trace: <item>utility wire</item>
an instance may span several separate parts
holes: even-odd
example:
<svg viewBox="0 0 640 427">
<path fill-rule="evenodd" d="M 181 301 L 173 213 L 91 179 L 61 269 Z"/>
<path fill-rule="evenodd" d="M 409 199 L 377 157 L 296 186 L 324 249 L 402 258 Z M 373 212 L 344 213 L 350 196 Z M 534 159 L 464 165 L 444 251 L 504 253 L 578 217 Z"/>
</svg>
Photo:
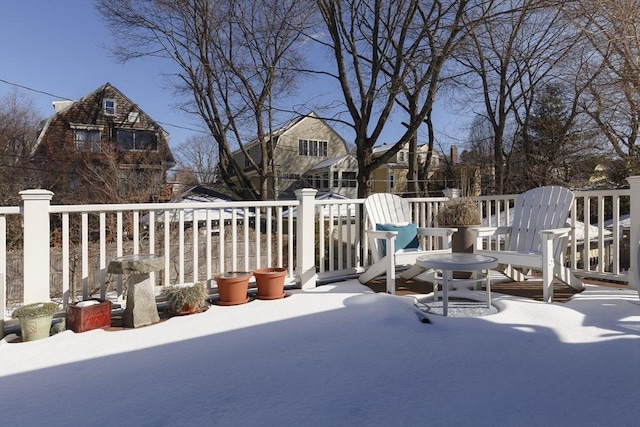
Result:
<svg viewBox="0 0 640 427">
<path fill-rule="evenodd" d="M 76 101 L 74 99 L 58 95 L 45 91 L 37 89 L 16 83 L 7 81 L 7 80 L 0 78 L 0 82 L 5 84 L 23 89 L 28 91 L 37 93 L 45 95 L 61 100 Z M 168 126 L 180 129 L 187 130 L 200 133 L 209 135 L 210 132 L 200 129 L 195 129 L 190 127 L 168 123 L 167 122 L 155 121 L 164 126 Z"/>
</svg>

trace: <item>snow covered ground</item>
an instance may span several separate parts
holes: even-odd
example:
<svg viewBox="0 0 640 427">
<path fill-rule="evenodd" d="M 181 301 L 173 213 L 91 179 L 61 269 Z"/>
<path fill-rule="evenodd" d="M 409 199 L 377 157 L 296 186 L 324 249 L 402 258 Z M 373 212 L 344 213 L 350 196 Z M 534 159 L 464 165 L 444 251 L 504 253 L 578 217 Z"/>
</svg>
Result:
<svg viewBox="0 0 640 427">
<path fill-rule="evenodd" d="M 431 325 L 420 322 L 410 298 L 375 293 L 354 281 L 323 286 L 310 291 L 295 290 L 282 300 L 253 302 L 235 307 L 213 306 L 204 313 L 171 319 L 149 327 L 123 331 L 92 331 L 79 334 L 67 331 L 44 340 L 27 343 L 0 342 L 0 421 L 5 426 L 107 426 L 414 426 L 637 426 L 640 421 L 640 303 L 637 292 L 590 285 L 568 304 L 549 304 L 493 293 L 498 314 L 472 318 L 430 316 Z"/>
</svg>

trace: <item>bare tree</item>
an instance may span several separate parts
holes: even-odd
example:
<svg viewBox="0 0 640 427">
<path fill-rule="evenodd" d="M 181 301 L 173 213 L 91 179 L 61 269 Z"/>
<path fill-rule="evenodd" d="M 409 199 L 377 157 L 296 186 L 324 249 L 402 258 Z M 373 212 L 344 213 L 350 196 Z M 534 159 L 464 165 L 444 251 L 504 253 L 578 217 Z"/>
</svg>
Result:
<svg viewBox="0 0 640 427">
<path fill-rule="evenodd" d="M 616 155 L 625 165 L 628 175 L 640 173 L 640 9 L 636 1 L 621 1 L 607 0 L 591 1 L 584 0 L 572 3 L 575 7 L 570 10 L 569 17 L 588 42 L 584 53 L 589 68 L 584 78 L 588 79 L 589 90 L 582 99 L 582 107 L 590 116 L 613 149 Z"/>
<path fill-rule="evenodd" d="M 32 100 L 15 89 L 1 98 L 0 100 L 0 205 L 17 205 L 20 200 L 18 192 L 29 187 L 33 188 L 37 182 L 38 170 L 30 164 L 29 159 L 37 140 L 38 125 L 42 118 Z"/>
<path fill-rule="evenodd" d="M 469 195 L 478 195 L 482 193 L 493 193 L 495 182 L 493 163 L 493 143 L 494 139 L 493 130 L 493 126 L 485 116 L 477 114 L 471 122 L 469 134 L 465 149 L 460 156 L 460 164 L 461 186 L 464 194 Z"/>
<path fill-rule="evenodd" d="M 335 72 L 333 76 L 340 84 L 349 119 L 344 122 L 354 130 L 359 171 L 358 176 L 358 193 L 361 198 L 370 192 L 370 177 L 374 169 L 385 163 L 413 138 L 414 144 L 416 132 L 431 112 L 442 66 L 473 22 L 472 15 L 483 15 L 481 5 L 492 2 L 450 1 L 427 4 L 416 0 L 376 0 L 371 2 L 324 0 L 317 0 L 330 39 L 319 41 L 330 50 L 335 61 Z M 408 101 L 409 120 L 404 132 L 380 158 L 372 159 L 372 151 L 389 119 L 397 108 L 401 108 L 397 102 L 402 92 Z M 416 168 L 415 155 L 411 165 Z"/>
<path fill-rule="evenodd" d="M 184 142 L 179 145 L 175 151 L 178 164 L 178 168 L 183 175 L 187 170 L 192 174 L 197 184 L 213 184 L 217 178 L 218 153 L 216 149 L 215 142 L 211 136 L 207 135 L 194 135 L 187 138 Z"/>
<path fill-rule="evenodd" d="M 557 83 L 550 83 L 538 90 L 534 100 L 533 107 L 515 141 L 510 163 L 511 167 L 508 184 L 504 187 L 511 193 L 519 193 L 535 187 L 547 185 L 560 185 L 569 186 L 573 183 L 576 172 L 580 170 L 580 164 L 585 162 L 586 158 L 596 153 L 598 148 L 597 140 L 586 130 L 577 105 L 577 99 L 573 94 L 570 86 Z"/>
<path fill-rule="evenodd" d="M 512 0 L 500 4 L 493 16 L 475 29 L 469 40 L 466 50 L 457 55 L 458 62 L 469 72 L 460 80 L 472 104 L 474 98 L 482 99 L 481 113 L 491 123 L 493 130 L 493 167 L 495 171 L 495 193 L 504 193 L 513 138 L 517 135 L 531 109 L 536 89 L 557 77 L 554 72 L 575 43 L 575 35 L 567 30 L 562 19 L 562 2 L 550 2 L 543 0 Z"/>
<path fill-rule="evenodd" d="M 189 96 L 195 107 L 194 112 L 202 118 L 217 145 L 222 175 L 226 184 L 238 194 L 246 198 L 267 200 L 269 169 L 273 163 L 274 140 L 271 136 L 277 108 L 278 95 L 293 89 L 302 59 L 297 53 L 301 46 L 302 33 L 314 11 L 309 2 L 297 0 L 226 0 L 213 2 L 209 0 L 172 1 L 168 0 L 98 0 L 98 9 L 112 30 L 115 42 L 114 52 L 120 60 L 127 61 L 142 57 L 158 56 L 168 59 L 180 68 L 172 81 L 176 88 Z M 254 138 L 259 143 L 261 158 L 255 159 L 248 154 L 244 143 Z M 258 175 L 258 185 L 253 183 L 245 171 L 244 158 Z M 242 160 L 231 155 L 236 146 L 245 154 Z"/>
</svg>

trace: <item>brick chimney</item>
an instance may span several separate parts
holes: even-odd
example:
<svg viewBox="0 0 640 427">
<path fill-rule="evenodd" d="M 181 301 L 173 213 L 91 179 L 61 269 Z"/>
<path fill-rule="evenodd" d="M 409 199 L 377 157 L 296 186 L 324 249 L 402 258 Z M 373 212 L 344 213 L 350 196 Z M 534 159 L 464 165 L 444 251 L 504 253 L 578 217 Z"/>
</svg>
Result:
<svg viewBox="0 0 640 427">
<path fill-rule="evenodd" d="M 452 145 L 450 149 L 450 155 L 451 163 L 453 164 L 457 164 L 458 162 L 458 149 L 456 145 Z"/>
</svg>

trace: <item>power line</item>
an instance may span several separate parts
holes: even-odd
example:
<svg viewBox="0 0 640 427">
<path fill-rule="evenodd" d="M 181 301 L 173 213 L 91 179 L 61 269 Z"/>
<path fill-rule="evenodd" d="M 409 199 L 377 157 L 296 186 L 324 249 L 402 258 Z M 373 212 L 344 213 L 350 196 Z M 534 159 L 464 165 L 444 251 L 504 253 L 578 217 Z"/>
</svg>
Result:
<svg viewBox="0 0 640 427">
<path fill-rule="evenodd" d="M 45 91 L 37 89 L 31 87 L 8 81 L 4 79 L 0 78 L 0 82 L 29 91 L 45 95 L 60 100 L 76 101 L 74 99 L 58 95 Z M 189 127 L 165 122 L 157 121 L 156 122 L 164 126 L 168 126 L 180 129 L 187 130 L 204 134 L 210 135 L 210 132 L 200 129 L 196 129 Z"/>
<path fill-rule="evenodd" d="M 65 97 L 57 95 L 44 91 L 36 89 L 30 87 L 15 83 L 7 81 L 1 78 L 0 77 L 0 82 L 16 87 L 18 87 L 24 89 L 28 91 L 34 92 L 60 99 L 73 101 L 72 99 Z"/>
</svg>

